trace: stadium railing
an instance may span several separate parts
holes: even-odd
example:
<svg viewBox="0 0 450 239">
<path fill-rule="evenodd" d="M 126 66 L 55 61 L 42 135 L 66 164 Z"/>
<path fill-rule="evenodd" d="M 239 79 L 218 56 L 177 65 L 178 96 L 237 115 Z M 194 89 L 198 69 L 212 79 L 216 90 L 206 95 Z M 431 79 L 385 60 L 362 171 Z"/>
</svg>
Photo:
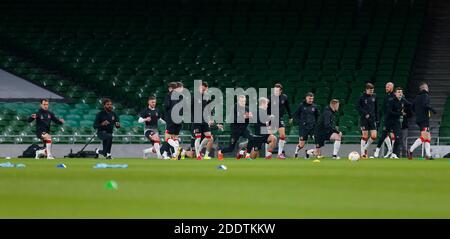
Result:
<svg viewBox="0 0 450 239">
<path fill-rule="evenodd" d="M 10 143 L 15 144 L 38 143 L 42 142 L 33 135 L 0 135 L 0 143 L 5 144 Z M 85 143 L 92 137 L 92 134 L 79 135 L 73 134 L 71 135 L 52 135 L 53 141 L 56 143 L 80 144 Z M 141 143 L 143 144 L 148 142 L 143 135 L 137 134 L 114 134 L 114 139 L 116 143 L 129 144 L 137 144 Z M 450 145 L 450 137 L 433 137 L 431 141 L 432 145 L 440 146 L 441 145 Z M 361 136 L 359 135 L 344 135 L 343 138 L 344 138 L 343 143 L 359 143 Z M 215 136 L 219 141 L 219 143 L 227 143 L 230 136 L 228 135 L 217 135 Z M 286 135 L 288 143 L 294 143 L 298 142 L 298 135 Z M 191 135 L 180 135 L 181 140 L 185 143 L 190 142 Z M 407 145 L 411 145 L 418 137 L 406 137 Z M 92 143 L 98 143 L 101 141 L 96 138 Z M 314 142 L 310 138 L 309 143 Z"/>
</svg>

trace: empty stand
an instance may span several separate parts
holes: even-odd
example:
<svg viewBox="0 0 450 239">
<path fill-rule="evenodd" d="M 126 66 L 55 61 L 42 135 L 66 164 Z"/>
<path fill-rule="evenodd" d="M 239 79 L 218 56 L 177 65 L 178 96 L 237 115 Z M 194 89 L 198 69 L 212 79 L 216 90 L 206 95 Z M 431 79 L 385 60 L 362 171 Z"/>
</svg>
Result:
<svg viewBox="0 0 450 239">
<path fill-rule="evenodd" d="M 34 60 L 56 68 L 72 78 L 73 87 L 65 87 L 66 81 L 59 81 L 48 76 L 34 77 L 34 70 L 6 59 L 0 59 L 0 67 L 13 68 L 34 79 L 48 85 L 56 85 L 57 91 L 81 101 L 91 105 L 96 100 L 94 95 L 84 90 L 114 95 L 127 107 L 139 108 L 145 105 L 147 95 L 155 94 L 161 102 L 168 82 L 181 80 L 191 88 L 195 79 L 201 79 L 216 87 L 268 87 L 278 82 L 285 84 L 285 92 L 296 107 L 308 90 L 315 93 L 317 102 L 322 108 L 332 98 L 339 98 L 343 104 L 339 119 L 341 131 L 348 135 L 359 134 L 358 118 L 355 104 L 367 81 L 374 83 L 380 100 L 384 94 L 384 83 L 394 81 L 396 85 L 406 87 L 409 80 L 424 16 L 425 1 L 389 0 L 364 1 L 359 5 L 357 0 L 309 1 L 301 0 L 277 1 L 144 1 L 129 3 L 125 1 L 87 1 L 83 3 L 67 1 L 50 1 L 45 5 L 11 0 L 0 3 L 0 35 L 3 39 L 32 54 Z M 81 127 L 85 120 L 68 113 L 73 127 Z M 288 128 L 290 134 L 297 134 L 297 126 Z"/>
</svg>

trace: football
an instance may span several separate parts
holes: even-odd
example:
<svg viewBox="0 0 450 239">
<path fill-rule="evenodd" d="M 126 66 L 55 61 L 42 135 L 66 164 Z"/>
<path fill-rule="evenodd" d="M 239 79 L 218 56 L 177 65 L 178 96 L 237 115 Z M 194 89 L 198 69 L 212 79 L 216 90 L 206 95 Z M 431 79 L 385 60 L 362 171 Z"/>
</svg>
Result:
<svg viewBox="0 0 450 239">
<path fill-rule="evenodd" d="M 353 152 L 349 153 L 348 158 L 350 161 L 358 161 L 360 158 L 360 154 L 357 152 L 355 151 L 351 151 Z"/>
</svg>

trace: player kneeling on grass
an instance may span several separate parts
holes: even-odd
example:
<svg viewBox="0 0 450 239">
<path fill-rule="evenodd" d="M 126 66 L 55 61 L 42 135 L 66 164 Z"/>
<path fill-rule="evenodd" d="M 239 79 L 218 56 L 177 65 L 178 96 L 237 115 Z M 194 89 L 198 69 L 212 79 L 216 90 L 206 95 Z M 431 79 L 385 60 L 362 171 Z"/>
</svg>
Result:
<svg viewBox="0 0 450 239">
<path fill-rule="evenodd" d="M 321 155 L 320 148 L 324 146 L 325 141 L 330 140 L 334 141 L 334 145 L 332 159 L 341 159 L 338 155 L 341 143 L 342 137 L 342 133 L 337 130 L 335 117 L 334 114 L 338 112 L 339 106 L 339 100 L 335 99 L 332 99 L 329 106 L 325 107 L 320 117 L 316 128 L 315 135 L 315 139 L 316 147 L 315 149 L 311 149 L 307 151 L 307 157 L 314 155 L 318 158 L 324 157 Z"/>
<path fill-rule="evenodd" d="M 161 159 L 166 160 L 180 160 L 185 159 L 185 157 L 191 158 L 195 158 L 195 151 L 189 150 L 185 150 L 180 146 L 177 151 L 172 145 L 165 141 L 163 141 L 160 148 Z"/>
<path fill-rule="evenodd" d="M 99 155 L 103 155 L 107 159 L 112 159 L 111 151 L 113 139 L 113 131 L 114 127 L 120 128 L 120 124 L 119 119 L 116 114 L 113 110 L 112 100 L 107 98 L 103 100 L 103 105 L 104 109 L 98 113 L 94 122 L 94 127 L 97 131 L 97 135 L 102 141 L 103 150 L 95 149 L 95 151 L 97 154 L 96 159 Z"/>
<path fill-rule="evenodd" d="M 294 117 L 299 124 L 299 142 L 296 148 L 294 156 L 296 159 L 298 156 L 298 152 L 305 146 L 305 142 L 307 141 L 309 136 L 313 137 L 314 133 L 314 129 L 319 116 L 318 108 L 316 104 L 313 103 L 314 99 L 314 93 L 308 92 L 305 97 L 305 99 L 299 106 L 297 110 L 294 114 Z"/>
<path fill-rule="evenodd" d="M 414 111 L 416 115 L 416 122 L 420 130 L 420 137 L 416 140 L 408 151 L 408 159 L 412 160 L 412 152 L 418 147 L 423 144 L 425 149 L 425 159 L 432 159 L 431 154 L 431 149 L 430 142 L 431 138 L 429 124 L 430 126 L 429 120 L 430 122 L 431 112 L 436 114 L 436 112 L 430 105 L 430 100 L 428 84 L 424 82 L 420 84 L 420 92 L 416 97 L 414 101 Z"/>
<path fill-rule="evenodd" d="M 357 109 L 360 115 L 360 125 L 362 134 L 360 147 L 361 153 L 362 158 L 368 158 L 367 148 L 371 145 L 370 144 L 376 140 L 377 134 L 378 111 L 376 95 L 374 93 L 374 87 L 372 83 L 367 83 L 366 86 L 365 93 L 362 94 L 358 102 Z M 370 139 L 369 136 L 369 130 L 370 132 Z"/>
<path fill-rule="evenodd" d="M 142 110 L 140 113 L 138 121 L 140 123 L 145 123 L 144 131 L 144 135 L 153 145 L 153 147 L 143 150 L 143 158 L 146 159 L 148 158 L 148 154 L 152 153 L 156 153 L 158 158 L 161 159 L 160 148 L 160 139 L 158 131 L 158 121 L 164 122 L 161 118 L 160 119 L 161 115 L 159 111 L 156 107 L 156 99 L 153 95 L 148 98 L 148 107 Z"/>
<path fill-rule="evenodd" d="M 231 135 L 230 139 L 229 146 L 220 148 L 219 146 L 217 154 L 218 156 L 218 160 L 222 160 L 224 153 L 232 152 L 234 150 L 239 139 L 241 137 L 248 139 L 250 138 L 250 132 L 248 129 L 249 121 L 253 116 L 249 109 L 246 105 L 246 97 L 247 96 L 243 95 L 238 96 L 238 101 L 236 105 L 235 103 L 234 110 L 234 116 L 233 123 L 230 124 L 231 130 Z M 237 159 L 241 157 L 238 152 Z"/>
<path fill-rule="evenodd" d="M 47 156 L 47 159 L 54 159 L 51 153 L 52 138 L 50 134 L 50 127 L 52 121 L 57 124 L 63 124 L 64 120 L 56 117 L 53 112 L 49 111 L 49 99 L 42 99 L 40 103 L 40 109 L 29 117 L 28 122 L 32 123 L 32 121 L 36 120 L 36 136 L 43 141 L 46 149 L 38 150 L 37 149 L 35 157 L 37 159 L 43 156 Z"/>
<path fill-rule="evenodd" d="M 164 141 L 165 142 L 162 142 L 160 149 L 161 159 L 168 160 L 170 160 L 174 158 L 174 155 L 176 155 L 176 152 L 173 146 L 171 146 L 168 142 Z"/>
<path fill-rule="evenodd" d="M 241 149 L 240 154 L 241 155 L 245 153 L 245 157 L 254 159 L 259 156 L 259 151 L 265 143 L 265 159 L 272 159 L 272 150 L 275 148 L 277 139 L 272 133 L 271 126 L 271 120 L 275 117 L 268 114 L 268 107 L 270 100 L 262 96 L 259 100 L 259 106 L 256 126 L 254 135 L 250 135 L 250 138 L 248 139 L 247 150 Z M 250 151 L 250 153 L 247 152 Z"/>
<path fill-rule="evenodd" d="M 274 147 L 275 147 L 277 139 L 274 135 L 270 134 L 271 135 L 267 134 L 268 135 L 251 135 L 246 149 L 250 150 L 250 153 L 246 153 L 246 154 L 245 158 L 250 159 L 248 158 L 255 159 L 259 156 L 259 152 L 261 148 L 262 148 L 264 144 L 269 145 L 269 152 L 271 152 Z M 266 150 L 265 159 L 272 159 L 272 155 L 268 156 L 267 152 L 267 148 Z"/>
</svg>

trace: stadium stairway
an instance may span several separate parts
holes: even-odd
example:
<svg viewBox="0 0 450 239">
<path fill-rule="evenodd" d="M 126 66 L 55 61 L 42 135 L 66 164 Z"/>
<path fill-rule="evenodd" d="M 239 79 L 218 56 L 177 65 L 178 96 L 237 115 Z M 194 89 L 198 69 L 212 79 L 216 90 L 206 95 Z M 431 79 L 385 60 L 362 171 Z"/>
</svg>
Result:
<svg viewBox="0 0 450 239">
<path fill-rule="evenodd" d="M 450 27 L 450 16 L 447 15 L 450 11 L 450 2 L 446 1 L 430 0 L 428 4 L 427 16 L 424 25 L 424 31 L 420 41 L 414 64 L 415 65 L 409 91 L 410 96 L 414 97 L 418 91 L 418 85 L 421 81 L 425 81 L 430 84 L 431 100 L 431 104 L 439 112 L 431 118 L 430 125 L 432 135 L 444 137 L 450 137 L 450 134 L 440 134 L 440 129 L 443 113 L 444 115 L 446 100 L 450 92 Z M 418 135 L 419 131 L 415 123 L 415 117 L 409 123 L 409 129 L 408 136 L 413 137 Z"/>
</svg>

